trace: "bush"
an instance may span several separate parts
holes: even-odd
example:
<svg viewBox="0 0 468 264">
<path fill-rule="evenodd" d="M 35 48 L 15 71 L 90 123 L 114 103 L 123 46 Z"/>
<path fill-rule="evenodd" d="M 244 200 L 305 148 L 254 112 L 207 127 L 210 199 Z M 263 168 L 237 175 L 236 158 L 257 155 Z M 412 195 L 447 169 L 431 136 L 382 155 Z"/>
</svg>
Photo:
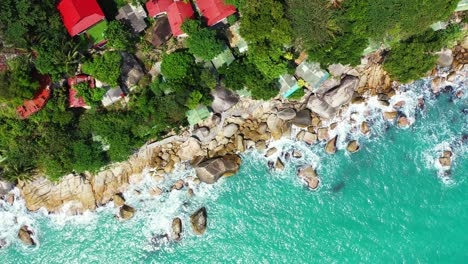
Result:
<svg viewBox="0 0 468 264">
<path fill-rule="evenodd" d="M 224 48 L 224 45 L 222 41 L 216 37 L 216 31 L 206 28 L 201 28 L 201 24 L 199 21 L 191 19 L 187 19 L 182 26 L 182 30 L 190 36 L 187 39 L 187 46 L 192 54 L 205 60 L 211 60 L 222 52 Z"/>
<path fill-rule="evenodd" d="M 83 72 L 93 76 L 97 79 L 109 85 L 114 87 L 119 85 L 118 81 L 121 74 L 121 66 L 122 58 L 119 52 L 111 51 L 113 52 L 107 52 L 102 55 L 95 57 L 91 60 L 84 63 L 82 68 Z"/>
<path fill-rule="evenodd" d="M 119 50 L 126 50 L 131 48 L 133 43 L 132 42 L 132 36 L 128 27 L 124 24 L 118 20 L 114 20 L 109 23 L 104 35 L 107 40 L 107 46 Z"/>
<path fill-rule="evenodd" d="M 195 65 L 195 61 L 192 55 L 191 55 L 186 52 L 182 51 L 178 51 L 173 53 L 164 55 L 163 60 L 161 66 L 161 72 L 164 77 L 169 80 L 174 79 L 182 79 L 188 76 L 191 70 Z"/>
</svg>

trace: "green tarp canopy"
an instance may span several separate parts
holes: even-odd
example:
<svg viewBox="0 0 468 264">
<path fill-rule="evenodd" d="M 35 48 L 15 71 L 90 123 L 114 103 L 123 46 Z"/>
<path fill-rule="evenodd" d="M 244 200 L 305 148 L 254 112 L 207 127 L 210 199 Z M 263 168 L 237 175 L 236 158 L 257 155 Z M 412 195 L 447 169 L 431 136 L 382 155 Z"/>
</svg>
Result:
<svg viewBox="0 0 468 264">
<path fill-rule="evenodd" d="M 207 107 L 205 106 L 200 106 L 195 109 L 187 111 L 186 114 L 188 121 L 190 125 L 195 125 L 204 120 L 210 116 L 210 113 Z"/>
</svg>

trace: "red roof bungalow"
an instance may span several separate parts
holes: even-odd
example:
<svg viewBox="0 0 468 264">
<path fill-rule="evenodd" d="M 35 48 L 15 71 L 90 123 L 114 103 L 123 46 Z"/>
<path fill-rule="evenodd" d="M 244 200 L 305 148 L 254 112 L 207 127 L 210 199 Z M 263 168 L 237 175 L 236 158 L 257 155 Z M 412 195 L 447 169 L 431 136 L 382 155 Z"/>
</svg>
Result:
<svg viewBox="0 0 468 264">
<path fill-rule="evenodd" d="M 180 36 L 185 34 L 181 29 L 182 23 L 187 19 L 194 18 L 194 12 L 190 3 L 191 2 L 185 3 L 181 1 L 167 0 L 151 0 L 146 3 L 146 8 L 150 17 L 154 17 L 163 14 L 167 13 L 167 15 L 172 32 L 175 37 Z"/>
<path fill-rule="evenodd" d="M 168 18 L 173 35 L 177 37 L 186 34 L 182 31 L 181 26 L 186 19 L 190 19 L 194 18 L 194 12 L 190 3 L 178 2 L 174 2 L 173 4 L 168 7 Z"/>
<path fill-rule="evenodd" d="M 17 107 L 17 112 L 21 119 L 25 119 L 42 109 L 46 104 L 50 96 L 51 92 L 50 88 L 51 80 L 50 76 L 46 75 L 42 75 L 39 80 L 40 87 L 37 91 L 33 99 L 29 100 L 25 100 L 22 106 Z"/>
<path fill-rule="evenodd" d="M 77 76 L 69 78 L 68 77 L 69 93 L 69 107 L 75 107 L 79 108 L 80 107 L 87 108 L 88 106 L 85 102 L 83 98 L 84 97 L 77 97 L 77 91 L 72 87 L 75 85 L 79 83 L 88 82 L 88 84 L 90 88 L 94 88 L 95 86 L 95 80 L 92 76 L 84 75 L 77 75 Z"/>
<path fill-rule="evenodd" d="M 96 0 L 63 0 L 58 4 L 57 9 L 60 11 L 62 19 L 67 30 L 72 37 L 81 33 L 85 31 L 99 22 L 105 19 L 104 13 L 101 9 Z"/>
<path fill-rule="evenodd" d="M 150 1 L 146 2 L 146 7 L 149 17 L 154 17 L 162 14 L 166 14 L 170 5 L 174 3 L 174 1 L 172 0 L 148 0 Z"/>
<path fill-rule="evenodd" d="M 207 25 L 210 26 L 216 24 L 231 15 L 237 12 L 235 7 L 232 5 L 226 5 L 223 0 L 197 0 L 196 3 L 200 11 L 207 21 Z"/>
</svg>

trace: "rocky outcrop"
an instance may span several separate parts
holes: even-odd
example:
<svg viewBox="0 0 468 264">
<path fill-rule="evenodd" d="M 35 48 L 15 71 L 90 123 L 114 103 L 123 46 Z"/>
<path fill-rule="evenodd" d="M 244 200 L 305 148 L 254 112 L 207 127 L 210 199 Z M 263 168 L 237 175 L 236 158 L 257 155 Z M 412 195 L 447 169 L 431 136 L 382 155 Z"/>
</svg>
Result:
<svg viewBox="0 0 468 264">
<path fill-rule="evenodd" d="M 195 167 L 196 174 L 200 181 L 205 183 L 212 184 L 216 182 L 223 176 L 229 176 L 234 174 L 238 171 L 240 167 L 241 161 L 240 157 L 236 155 L 225 155 L 227 156 L 219 157 L 207 160 L 201 163 Z"/>
<path fill-rule="evenodd" d="M 27 208 L 32 211 L 36 211 L 44 206 L 49 212 L 57 212 L 61 211 L 65 203 L 69 203 L 69 209 L 70 213 L 75 214 L 83 212 L 87 210 L 96 210 L 96 200 L 94 194 L 92 185 L 89 176 L 66 175 L 59 183 L 55 184 L 48 180 L 43 178 L 40 178 L 30 183 L 20 182 L 18 186 L 22 189 L 22 193 L 25 199 Z"/>
<path fill-rule="evenodd" d="M 180 218 L 174 218 L 172 222 L 172 229 L 171 238 L 174 240 L 178 241 L 182 238 L 181 237 L 183 231 L 182 226 L 182 222 Z"/>
<path fill-rule="evenodd" d="M 29 227 L 25 225 L 21 227 L 18 232 L 18 238 L 26 245 L 31 246 L 35 246 L 36 244 L 32 237 L 33 233 L 29 228 Z"/>
<path fill-rule="evenodd" d="M 205 207 L 202 207 L 193 214 L 190 217 L 193 232 L 198 235 L 202 235 L 206 231 L 207 221 L 207 212 Z"/>
<path fill-rule="evenodd" d="M 121 208 L 120 206 L 119 214 L 120 218 L 125 219 L 125 220 L 129 219 L 133 217 L 136 211 L 136 209 L 128 205 L 124 204 Z"/>
</svg>

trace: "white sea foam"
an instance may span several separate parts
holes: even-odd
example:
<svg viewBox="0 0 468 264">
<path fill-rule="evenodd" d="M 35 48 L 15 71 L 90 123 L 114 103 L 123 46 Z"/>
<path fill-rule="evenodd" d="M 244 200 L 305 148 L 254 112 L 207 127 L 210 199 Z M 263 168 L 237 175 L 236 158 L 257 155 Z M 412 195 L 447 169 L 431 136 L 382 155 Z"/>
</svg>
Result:
<svg viewBox="0 0 468 264">
<path fill-rule="evenodd" d="M 25 201 L 20 198 L 20 191 L 16 188 L 9 192 L 14 195 L 15 201 L 12 206 L 7 202 L 1 199 L 0 200 L 0 241 L 4 241 L 6 243 L 5 247 L 6 246 L 17 243 L 22 246 L 25 247 L 18 239 L 18 232 L 21 227 L 25 225 L 34 233 L 32 237 L 39 247 L 40 242 L 38 238 L 40 236 L 38 228 L 37 219 L 33 214 L 29 213 L 25 205 Z"/>
</svg>

